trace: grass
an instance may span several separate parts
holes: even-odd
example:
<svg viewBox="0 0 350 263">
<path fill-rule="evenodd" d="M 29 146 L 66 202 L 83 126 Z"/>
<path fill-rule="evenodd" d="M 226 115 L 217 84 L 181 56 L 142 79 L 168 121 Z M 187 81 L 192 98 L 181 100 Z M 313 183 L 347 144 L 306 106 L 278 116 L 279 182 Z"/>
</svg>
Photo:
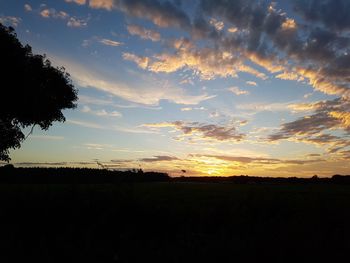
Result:
<svg viewBox="0 0 350 263">
<path fill-rule="evenodd" d="M 0 184 L 1 243 L 3 262 L 16 261 L 27 261 L 34 258 L 36 262 L 63 262 L 68 261 L 89 262 L 245 262 L 249 260 L 278 259 L 282 261 L 293 258 L 302 259 L 329 259 L 336 262 L 347 255 L 350 250 L 350 185 L 322 184 L 278 184 L 248 184 L 244 185 L 225 183 L 180 183 L 170 182 L 154 183 L 139 183 L 80 185 L 64 184 L 58 185 Z"/>
</svg>

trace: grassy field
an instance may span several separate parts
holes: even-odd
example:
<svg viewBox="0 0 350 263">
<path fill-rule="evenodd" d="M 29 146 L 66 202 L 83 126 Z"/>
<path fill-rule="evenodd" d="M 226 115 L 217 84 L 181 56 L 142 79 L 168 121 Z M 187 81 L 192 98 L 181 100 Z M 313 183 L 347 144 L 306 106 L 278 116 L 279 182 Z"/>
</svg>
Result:
<svg viewBox="0 0 350 263">
<path fill-rule="evenodd" d="M 225 183 L 137 183 L 86 185 L 73 185 L 69 184 L 55 185 L 18 185 L 0 184 L 1 248 L 0 262 L 26 262 L 33 259 L 37 262 L 65 262 L 69 261 L 84 262 L 235 262 L 260 261 L 264 259 L 277 259 L 282 262 L 292 259 L 330 259 L 334 263 L 347 256 L 350 250 L 350 186 L 319 184 L 242 185 Z"/>
</svg>

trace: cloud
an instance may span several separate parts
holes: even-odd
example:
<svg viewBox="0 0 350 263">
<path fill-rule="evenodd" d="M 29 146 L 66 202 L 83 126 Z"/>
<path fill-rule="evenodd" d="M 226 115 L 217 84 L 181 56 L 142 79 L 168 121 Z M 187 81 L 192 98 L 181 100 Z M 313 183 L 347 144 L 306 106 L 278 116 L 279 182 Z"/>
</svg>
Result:
<svg viewBox="0 0 350 263">
<path fill-rule="evenodd" d="M 79 5 L 84 5 L 88 3 L 89 7 L 96 9 L 104 9 L 109 10 L 109 11 L 113 9 L 115 5 L 114 4 L 115 1 L 113 0 L 65 0 L 65 2 L 70 3 L 75 3 Z"/>
<path fill-rule="evenodd" d="M 103 149 L 108 148 L 108 145 L 101 144 L 91 143 L 86 143 L 82 146 L 84 146 L 89 150 L 105 150 Z"/>
<path fill-rule="evenodd" d="M 109 99 L 99 98 L 83 95 L 79 95 L 78 102 L 78 104 L 83 104 L 100 105 L 104 106 L 108 105 L 113 106 L 114 104 L 113 100 Z"/>
<path fill-rule="evenodd" d="M 58 136 L 44 135 L 43 135 L 32 135 L 28 138 L 34 139 L 45 140 L 63 140 L 66 139 L 62 136 Z"/>
<path fill-rule="evenodd" d="M 350 135 L 350 124 L 349 119 L 350 101 L 343 99 L 335 99 L 333 100 L 323 101 L 307 104 L 291 105 L 295 109 L 310 110 L 315 111 L 310 115 L 306 116 L 291 122 L 284 123 L 279 130 L 279 131 L 273 134 L 269 135 L 268 139 L 271 141 L 276 141 L 284 139 L 316 144 L 317 145 L 329 145 L 329 152 L 333 153 L 341 149 L 350 145 L 350 141 L 346 138 Z M 341 137 L 324 132 L 338 130 L 344 132 Z"/>
<path fill-rule="evenodd" d="M 223 30 L 224 27 L 224 23 L 221 21 L 216 20 L 216 19 L 213 18 L 209 20 L 209 23 L 214 26 L 216 30 L 220 31 Z"/>
<path fill-rule="evenodd" d="M 79 5 L 84 5 L 85 4 L 87 0 L 65 0 L 65 2 L 69 3 L 73 3 L 73 2 Z"/>
<path fill-rule="evenodd" d="M 285 72 L 279 74 L 274 77 L 277 78 L 285 80 L 286 80 L 303 81 L 304 79 L 303 77 L 298 74 L 294 72 L 287 71 L 283 71 Z"/>
<path fill-rule="evenodd" d="M 92 97 L 84 95 L 79 95 L 79 99 L 78 104 L 89 105 L 109 106 L 117 108 L 124 108 L 128 109 L 133 108 L 141 108 L 151 110 L 160 110 L 163 108 L 158 106 L 157 107 L 153 106 L 142 105 L 134 103 L 123 104 L 119 104 L 113 101 L 112 98 L 107 99 L 101 98 Z"/>
<path fill-rule="evenodd" d="M 138 0 L 100 1 L 90 1 L 90 7 L 120 10 L 130 16 L 151 20 L 158 27 L 177 27 L 187 32 L 191 41 L 200 40 L 206 40 L 205 45 L 197 45 L 193 44 L 189 47 L 175 48 L 175 52 L 163 52 L 147 58 L 149 64 L 137 64 L 150 71 L 170 73 L 180 70 L 190 69 L 202 79 L 207 80 L 217 77 L 236 77 L 238 72 L 246 72 L 254 75 L 262 79 L 267 79 L 266 74 L 258 71 L 253 66 L 247 66 L 247 62 L 253 63 L 264 68 L 271 73 L 277 73 L 276 78 L 287 80 L 306 81 L 317 90 L 330 95 L 349 97 L 350 53 L 349 48 L 350 36 L 343 31 L 349 29 L 350 17 L 347 12 L 349 4 L 345 1 L 312 1 L 300 0 L 293 2 L 290 15 L 296 15 L 291 12 L 296 11 L 301 15 L 301 19 L 297 21 L 282 10 L 276 8 L 276 4 L 270 4 L 265 1 L 250 0 L 244 1 L 230 1 L 220 0 L 216 1 L 200 0 L 193 10 L 193 19 L 191 19 L 184 8 L 169 1 L 150 0 L 146 1 Z M 140 35 L 150 38 L 147 33 L 139 31 Z M 319 26 L 313 26 L 309 22 L 317 22 Z M 222 30 L 226 26 L 229 30 Z"/>
<path fill-rule="evenodd" d="M 18 17 L 10 16 L 0 16 L 0 23 L 2 23 L 2 24 L 11 26 L 16 27 L 21 23 L 22 19 Z"/>
<path fill-rule="evenodd" d="M 77 162 L 18 162 L 14 163 L 15 166 L 24 167 L 46 167 L 50 166 L 61 167 L 74 167 L 89 166 L 94 165 L 97 163 L 95 162 L 84 161 L 80 162 L 79 161 Z"/>
<path fill-rule="evenodd" d="M 246 84 L 249 85 L 253 86 L 257 86 L 257 83 L 253 81 L 246 81 Z"/>
<path fill-rule="evenodd" d="M 42 10 L 38 12 L 40 16 L 46 19 L 52 18 L 55 19 L 60 19 L 68 22 L 65 24 L 69 27 L 77 28 L 86 27 L 88 22 L 89 18 L 84 19 L 75 17 L 68 14 L 67 12 L 63 11 L 58 11 L 55 9 L 46 7 L 46 5 L 42 5 Z"/>
<path fill-rule="evenodd" d="M 156 25 L 160 27 L 169 27 L 190 28 L 191 21 L 187 14 L 180 8 L 171 1 L 147 0 L 148 1 L 140 0 L 89 0 L 89 7 L 97 9 L 105 9 L 109 11 L 116 9 L 121 11 L 125 13 L 130 16 L 147 19 L 151 21 Z M 80 0 L 67 0 L 70 2 L 80 2 Z"/>
<path fill-rule="evenodd" d="M 83 121 L 79 120 L 68 119 L 66 122 L 70 124 L 81 126 L 86 128 L 101 129 L 106 129 L 106 127 L 92 122 Z"/>
<path fill-rule="evenodd" d="M 315 89 L 330 95 L 349 96 L 349 81 L 348 77 L 350 72 L 349 61 L 349 49 L 350 37 L 345 34 L 339 34 L 331 29 L 340 29 L 340 24 L 347 25 L 350 16 L 345 12 L 340 14 L 341 20 L 337 16 L 331 15 L 336 13 L 334 6 L 346 8 L 348 4 L 340 1 L 336 4 L 331 1 L 313 1 L 309 5 L 308 1 L 298 1 L 304 4 L 296 4 L 305 18 L 314 21 L 322 21 L 326 27 L 305 25 L 299 26 L 293 18 L 288 17 L 285 12 L 263 2 L 251 0 L 247 1 L 229 1 L 219 0 L 214 3 L 207 0 L 201 0 L 199 6 L 203 14 L 222 20 L 231 27 L 235 27 L 240 34 L 236 34 L 229 36 L 215 36 L 205 35 L 214 40 L 216 46 L 238 51 L 242 56 L 263 67 L 272 73 L 284 71 L 275 77 L 300 81 L 306 78 Z M 327 12 L 333 10 L 331 14 Z"/>
<path fill-rule="evenodd" d="M 249 91 L 239 89 L 238 87 L 234 86 L 230 87 L 227 89 L 233 93 L 238 96 L 241 95 L 246 95 L 250 94 Z"/>
<path fill-rule="evenodd" d="M 338 78 L 337 80 L 333 80 L 324 75 L 319 71 L 321 70 L 316 70 L 307 68 L 303 68 L 299 67 L 301 68 L 297 68 L 296 72 L 301 76 L 308 79 L 309 80 L 309 84 L 317 90 L 329 95 L 336 95 L 341 96 L 346 98 L 350 98 L 350 90 L 347 83 Z"/>
<path fill-rule="evenodd" d="M 120 112 L 116 111 L 111 111 L 109 112 L 104 109 L 98 110 L 93 110 L 89 107 L 88 106 L 84 106 L 81 111 L 85 113 L 87 113 L 98 116 L 105 117 L 122 117 L 122 114 Z"/>
<path fill-rule="evenodd" d="M 55 9 L 51 8 L 44 8 L 40 13 L 41 16 L 45 18 L 53 18 L 66 20 L 64 19 L 70 19 L 68 14 L 66 12 L 62 11 L 56 11 Z"/>
<path fill-rule="evenodd" d="M 123 45 L 124 45 L 124 43 L 106 38 L 104 38 L 97 36 L 93 36 L 88 39 L 84 39 L 82 42 L 82 46 L 85 48 L 90 46 L 92 44 L 96 42 L 107 46 L 116 47 Z"/>
<path fill-rule="evenodd" d="M 40 14 L 41 16 L 45 18 L 49 18 L 51 14 L 50 10 L 49 9 L 45 9 L 41 11 Z"/>
<path fill-rule="evenodd" d="M 296 11 L 301 14 L 306 21 L 315 22 L 320 22 L 326 27 L 335 30 L 340 31 L 345 30 L 350 28 L 350 18 L 348 12 L 350 9 L 350 3 L 346 0 L 333 1 L 333 0 L 316 1 L 298 0 L 292 2 Z"/>
<path fill-rule="evenodd" d="M 89 0 L 89 6 L 92 8 L 101 9 L 112 10 L 114 6 L 114 0 Z"/>
<path fill-rule="evenodd" d="M 84 66 L 68 61 L 58 57 L 54 57 L 50 60 L 59 65 L 63 65 L 71 75 L 73 79 L 79 86 L 89 88 L 94 88 L 125 100 L 136 103 L 151 106 L 159 105 L 160 100 L 166 100 L 177 104 L 192 105 L 196 105 L 203 101 L 208 100 L 215 97 L 215 95 L 208 95 L 206 92 L 198 95 L 191 95 L 186 92 L 186 90 L 169 84 L 168 82 L 158 82 L 154 81 L 150 82 L 145 82 L 137 86 L 132 86 L 114 79 L 110 79 L 85 68 Z"/>
<path fill-rule="evenodd" d="M 116 47 L 122 45 L 123 43 L 116 41 L 108 39 L 102 38 L 104 39 L 100 39 L 99 42 L 103 44 L 108 46 L 112 46 Z"/>
<path fill-rule="evenodd" d="M 67 123 L 83 127 L 88 128 L 104 130 L 108 130 L 112 131 L 128 133 L 143 134 L 155 134 L 158 132 L 142 129 L 138 128 L 140 127 L 133 128 L 135 127 L 129 127 L 111 126 L 101 125 L 96 123 L 82 120 L 77 120 L 69 119 L 68 118 Z"/>
<path fill-rule="evenodd" d="M 236 105 L 236 109 L 247 111 L 257 112 L 268 111 L 273 111 L 271 112 L 280 111 L 288 111 L 290 110 L 289 105 L 290 107 L 290 103 L 286 102 L 288 103 L 256 103 L 240 104 Z"/>
<path fill-rule="evenodd" d="M 185 111 L 200 110 L 207 110 L 203 107 L 185 107 L 180 109 L 182 110 L 180 111 Z"/>
<path fill-rule="evenodd" d="M 283 31 L 284 30 L 296 30 L 297 26 L 294 19 L 287 18 L 281 25 Z"/>
<path fill-rule="evenodd" d="M 139 160 L 142 162 L 154 162 L 165 161 L 169 161 L 180 160 L 176 157 L 172 156 L 165 156 L 161 155 L 163 156 L 155 156 L 151 158 L 143 158 Z"/>
<path fill-rule="evenodd" d="M 79 19 L 74 17 L 70 17 L 68 21 L 67 22 L 67 26 L 70 27 L 78 28 L 82 27 L 86 27 L 87 25 L 87 19 Z"/>
<path fill-rule="evenodd" d="M 254 157 L 235 156 L 217 155 L 203 155 L 197 154 L 193 156 L 202 157 L 213 158 L 229 162 L 236 162 L 246 164 L 252 163 L 263 164 L 294 164 L 299 165 L 324 161 L 324 160 L 320 159 L 308 160 L 283 159 L 272 158 Z"/>
<path fill-rule="evenodd" d="M 245 135 L 238 132 L 234 126 L 230 125 L 225 126 L 221 126 L 213 124 L 209 124 L 194 122 L 190 122 L 177 121 L 173 122 L 165 122 L 157 123 L 143 124 L 142 127 L 155 128 L 165 128 L 170 127 L 182 132 L 184 138 L 190 136 L 194 140 L 210 140 L 220 142 L 229 141 L 234 142 L 238 142 L 244 139 Z"/>
<path fill-rule="evenodd" d="M 17 166 L 23 166 L 21 167 L 30 166 L 65 166 L 69 163 L 65 162 L 19 162 L 14 164 Z"/>
<path fill-rule="evenodd" d="M 183 69 L 190 69 L 203 80 L 210 80 L 219 77 L 225 78 L 226 77 L 237 77 L 237 72 L 245 72 L 266 80 L 266 75 L 242 63 L 241 59 L 228 52 L 210 48 L 204 48 L 198 49 L 189 41 L 185 39 L 173 41 L 173 46 L 175 49 L 175 53 L 163 53 L 154 55 L 152 58 L 138 56 L 134 54 L 128 53 L 126 59 L 131 60 L 138 64 L 141 68 L 146 69 L 152 72 L 161 73 L 171 73 Z"/>
<path fill-rule="evenodd" d="M 329 112 L 330 116 L 341 121 L 341 123 L 342 127 L 343 127 L 350 132 L 350 112 L 344 112 L 334 111 Z"/>
<path fill-rule="evenodd" d="M 294 111 L 326 111 L 337 108 L 339 107 L 344 108 L 348 102 L 342 101 L 338 99 L 334 100 L 326 100 L 314 102 L 306 103 L 292 103 L 287 106 L 289 108 Z"/>
<path fill-rule="evenodd" d="M 165 1 L 151 0 L 152 1 L 134 0 L 131 1 L 127 0 L 121 0 L 116 3 L 116 7 L 131 16 L 142 18 L 145 18 L 151 21 L 156 25 L 162 27 L 173 27 L 186 28 L 190 27 L 190 20 L 186 13 L 178 7 L 169 1 Z"/>
<path fill-rule="evenodd" d="M 230 33 L 236 33 L 238 31 L 237 27 L 233 27 L 235 26 L 229 28 L 226 30 Z"/>
<path fill-rule="evenodd" d="M 125 52 L 123 55 L 122 54 L 124 60 L 132 61 L 133 62 L 137 64 L 140 68 L 145 69 L 148 67 L 149 59 L 148 57 L 140 56 L 138 56 L 134 54 Z"/>
<path fill-rule="evenodd" d="M 132 35 L 136 35 L 143 39 L 148 39 L 154 41 L 152 42 L 160 41 L 161 37 L 159 32 L 153 30 L 147 29 L 138 25 L 128 25 L 127 28 L 128 32 Z"/>
<path fill-rule="evenodd" d="M 290 138 L 295 136 L 304 135 L 308 136 L 317 134 L 326 129 L 330 129 L 339 124 L 339 121 L 333 118 L 326 113 L 322 112 L 316 114 L 308 116 L 298 119 L 298 120 L 283 124 L 279 132 L 275 134 L 268 136 L 271 141 Z"/>
<path fill-rule="evenodd" d="M 28 4 L 25 4 L 24 7 L 25 11 L 30 12 L 32 11 L 32 7 Z"/>
</svg>

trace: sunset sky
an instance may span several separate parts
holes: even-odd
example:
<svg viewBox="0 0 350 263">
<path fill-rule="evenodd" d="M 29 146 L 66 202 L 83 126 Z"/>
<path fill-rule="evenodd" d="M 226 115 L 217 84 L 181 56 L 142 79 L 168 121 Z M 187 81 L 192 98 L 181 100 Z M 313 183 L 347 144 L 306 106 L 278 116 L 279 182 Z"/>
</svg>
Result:
<svg viewBox="0 0 350 263">
<path fill-rule="evenodd" d="M 251 0 L 196 0 L 192 1 L 172 0 L 92 0 L 14 1 L 0 0 L 0 23 L 14 27 L 21 42 L 32 46 L 35 53 L 44 54 L 57 66 L 64 66 L 70 74 L 79 96 L 78 107 L 74 110 L 65 111 L 66 123 L 55 123 L 47 132 L 36 128 L 20 149 L 11 151 L 12 163 L 16 166 L 66 166 L 99 167 L 98 162 L 105 167 L 122 169 L 137 168 L 167 172 L 175 177 L 186 171 L 185 175 L 238 175 L 243 174 L 263 176 L 330 176 L 334 174 L 350 174 L 350 1 L 312 0 L 255 1 Z"/>
</svg>

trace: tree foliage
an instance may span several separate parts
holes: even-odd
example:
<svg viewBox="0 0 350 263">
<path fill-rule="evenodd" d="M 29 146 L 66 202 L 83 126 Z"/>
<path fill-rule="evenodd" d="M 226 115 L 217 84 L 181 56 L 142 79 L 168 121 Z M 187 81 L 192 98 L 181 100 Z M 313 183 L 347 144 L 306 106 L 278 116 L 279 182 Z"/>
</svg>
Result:
<svg viewBox="0 0 350 263">
<path fill-rule="evenodd" d="M 1 85 L 0 106 L 0 160 L 9 161 L 9 149 L 14 148 L 19 148 L 22 141 L 27 137 L 22 133 L 23 128 L 38 126 L 45 131 L 51 126 L 54 121 L 64 122 L 66 120 L 61 110 L 75 108 L 77 99 L 77 91 L 73 85 L 69 75 L 63 67 L 58 68 L 51 65 L 51 62 L 43 55 L 33 54 L 32 49 L 29 45 L 23 46 L 19 41 L 13 28 L 4 26 L 0 22 L 0 46 L 1 60 L 0 81 Z"/>
</svg>

